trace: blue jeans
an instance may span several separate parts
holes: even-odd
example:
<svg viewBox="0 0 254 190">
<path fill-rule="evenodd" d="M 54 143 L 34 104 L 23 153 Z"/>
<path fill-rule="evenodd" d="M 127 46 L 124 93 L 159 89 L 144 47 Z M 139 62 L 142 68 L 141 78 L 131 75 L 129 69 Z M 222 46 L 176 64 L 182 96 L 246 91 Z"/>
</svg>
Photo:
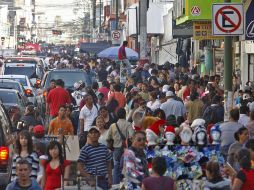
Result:
<svg viewBox="0 0 254 190">
<path fill-rule="evenodd" d="M 99 185 L 97 186 L 104 190 L 109 190 L 109 185 L 107 179 L 106 178 L 104 179 L 98 179 L 97 185 Z"/>
<path fill-rule="evenodd" d="M 113 184 L 119 184 L 120 182 L 121 171 L 120 168 L 120 164 L 122 152 L 122 148 L 115 148 L 113 152 L 113 159 L 114 163 L 113 174 Z"/>
</svg>

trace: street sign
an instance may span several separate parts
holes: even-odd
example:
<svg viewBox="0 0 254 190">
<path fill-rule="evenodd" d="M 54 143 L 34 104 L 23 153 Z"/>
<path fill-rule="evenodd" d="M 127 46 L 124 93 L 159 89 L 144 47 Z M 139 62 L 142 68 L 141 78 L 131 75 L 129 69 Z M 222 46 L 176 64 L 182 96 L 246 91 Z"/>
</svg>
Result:
<svg viewBox="0 0 254 190">
<path fill-rule="evenodd" d="M 222 36 L 227 36 L 242 35 L 244 32 L 244 22 L 243 9 L 243 5 L 239 3 L 226 3 L 224 4 L 213 4 L 212 10 L 212 14 L 213 18 L 212 21 L 213 35 Z"/>
<path fill-rule="evenodd" d="M 112 44 L 115 45 L 120 45 L 121 43 L 121 38 L 122 34 L 120 30 L 113 30 L 111 33 Z"/>
<path fill-rule="evenodd" d="M 245 15 L 246 21 L 246 25 L 245 23 L 246 29 L 245 36 L 245 40 L 254 40 L 254 13 L 253 15 L 254 7 L 254 1 L 252 0 L 246 12 L 246 17 Z"/>
<path fill-rule="evenodd" d="M 212 33 L 212 26 L 211 21 L 193 21 L 193 39 L 196 40 L 214 40 L 221 39 L 224 37 L 220 36 L 213 36 Z"/>
</svg>

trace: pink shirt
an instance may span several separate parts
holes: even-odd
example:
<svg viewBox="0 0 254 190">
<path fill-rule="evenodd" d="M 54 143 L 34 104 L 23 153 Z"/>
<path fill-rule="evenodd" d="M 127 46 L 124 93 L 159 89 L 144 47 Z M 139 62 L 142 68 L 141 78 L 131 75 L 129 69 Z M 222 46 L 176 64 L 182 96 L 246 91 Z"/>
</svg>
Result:
<svg viewBox="0 0 254 190">
<path fill-rule="evenodd" d="M 105 87 L 102 87 L 98 89 L 99 94 L 100 93 L 103 93 L 104 97 L 104 100 L 107 101 L 108 99 L 108 93 L 110 90 L 109 89 Z"/>
</svg>

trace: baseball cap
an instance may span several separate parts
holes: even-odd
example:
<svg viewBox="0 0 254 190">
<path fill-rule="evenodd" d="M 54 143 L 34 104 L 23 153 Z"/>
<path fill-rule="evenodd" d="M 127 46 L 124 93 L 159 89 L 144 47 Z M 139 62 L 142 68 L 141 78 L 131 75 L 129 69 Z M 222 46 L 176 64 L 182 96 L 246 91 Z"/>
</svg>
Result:
<svg viewBox="0 0 254 190">
<path fill-rule="evenodd" d="M 166 93 L 166 97 L 170 97 L 174 96 L 174 93 L 171 91 L 167 91 Z"/>
<path fill-rule="evenodd" d="M 89 132 L 94 129 L 95 131 L 96 129 L 99 133 L 99 128 L 95 126 L 93 126 L 87 131 Z"/>
<path fill-rule="evenodd" d="M 33 132 L 35 135 L 44 135 L 44 133 L 45 131 L 43 126 L 41 125 L 36 125 L 35 127 L 34 125 Z"/>
<path fill-rule="evenodd" d="M 164 85 L 162 89 L 162 92 L 167 93 L 165 92 L 169 91 L 169 87 L 171 86 L 168 85 Z"/>
</svg>

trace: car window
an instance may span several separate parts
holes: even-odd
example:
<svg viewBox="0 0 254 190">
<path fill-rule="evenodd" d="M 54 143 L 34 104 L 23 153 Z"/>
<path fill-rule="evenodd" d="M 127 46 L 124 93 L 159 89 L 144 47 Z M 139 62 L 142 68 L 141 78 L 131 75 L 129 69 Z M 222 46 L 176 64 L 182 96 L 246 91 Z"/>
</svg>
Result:
<svg viewBox="0 0 254 190">
<path fill-rule="evenodd" d="M 21 89 L 19 84 L 14 82 L 0 82 L 0 88 L 15 89 L 19 91 L 22 91 L 22 89 Z"/>
<path fill-rule="evenodd" d="M 12 125 L 11 127 L 11 123 L 7 115 L 7 114 L 2 106 L 0 106 L 0 123 L 1 121 L 3 131 L 5 136 L 8 134 L 9 134 L 13 131 L 8 130 L 11 129 Z"/>
<path fill-rule="evenodd" d="M 11 66 L 13 67 L 6 66 L 4 70 L 4 73 L 2 74 L 7 75 L 25 75 L 29 77 L 30 78 L 36 78 L 34 77 L 36 74 L 36 68 L 34 66 L 28 67 L 15 67 Z"/>
<path fill-rule="evenodd" d="M 18 82 L 22 85 L 24 86 L 28 86 L 27 81 L 25 78 L 2 78 L 4 79 L 8 79 L 13 80 Z"/>
<path fill-rule="evenodd" d="M 50 75 L 47 80 L 46 86 L 49 87 L 50 81 L 50 80 L 55 79 L 55 80 L 60 79 L 62 79 L 64 81 L 65 85 L 66 88 L 71 87 L 73 87 L 74 83 L 78 81 L 83 81 L 84 83 L 85 79 L 85 76 L 83 72 L 51 72 Z"/>
<path fill-rule="evenodd" d="M 17 103 L 17 97 L 15 93 L 13 92 L 0 91 L 0 98 L 3 103 Z"/>
</svg>

